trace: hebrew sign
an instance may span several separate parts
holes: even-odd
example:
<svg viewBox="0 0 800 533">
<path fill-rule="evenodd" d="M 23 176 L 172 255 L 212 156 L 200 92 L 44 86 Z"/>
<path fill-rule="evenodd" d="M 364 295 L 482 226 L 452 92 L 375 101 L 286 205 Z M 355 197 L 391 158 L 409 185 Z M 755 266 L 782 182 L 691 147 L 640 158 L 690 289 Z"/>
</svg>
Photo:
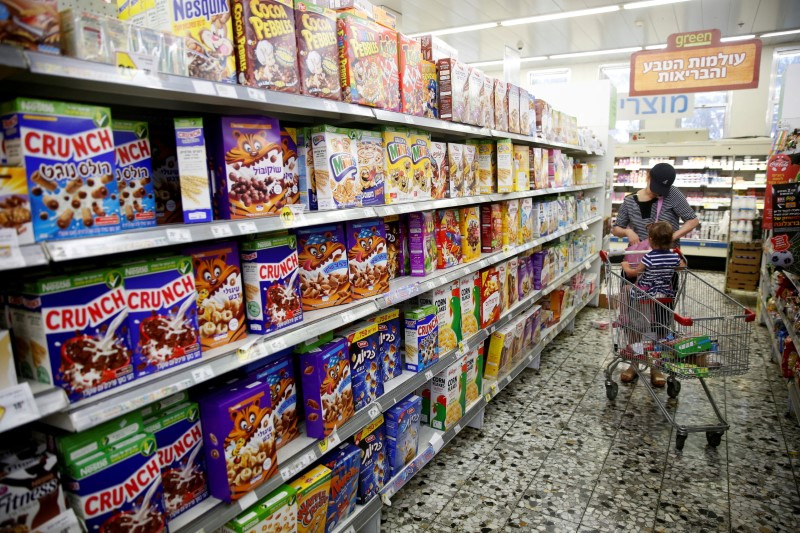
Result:
<svg viewBox="0 0 800 533">
<path fill-rule="evenodd" d="M 643 120 L 649 118 L 677 118 L 690 117 L 694 112 L 694 94 L 679 94 L 630 97 L 627 93 L 619 93 L 617 99 L 617 120 Z"/>
</svg>

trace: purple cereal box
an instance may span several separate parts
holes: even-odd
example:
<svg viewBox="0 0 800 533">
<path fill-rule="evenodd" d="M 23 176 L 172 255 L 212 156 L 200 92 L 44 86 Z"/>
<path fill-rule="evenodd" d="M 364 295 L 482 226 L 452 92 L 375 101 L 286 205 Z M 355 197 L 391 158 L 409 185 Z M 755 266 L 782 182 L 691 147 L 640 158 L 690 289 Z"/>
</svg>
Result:
<svg viewBox="0 0 800 533">
<path fill-rule="evenodd" d="M 388 292 L 389 288 L 388 259 L 385 227 L 382 219 L 367 219 L 365 220 L 346 222 L 346 236 L 350 277 L 353 299 L 361 299 Z"/>
<path fill-rule="evenodd" d="M 301 355 L 300 365 L 307 436 L 314 438 L 324 438 L 351 418 L 354 414 L 351 375 L 346 343 L 345 339 L 337 338 L 330 342 Z"/>
<path fill-rule="evenodd" d="M 412 276 L 425 276 L 433 272 L 436 268 L 438 253 L 435 235 L 435 220 L 434 211 L 411 212 L 408 217 L 409 241 L 409 250 Z"/>
<path fill-rule="evenodd" d="M 353 444 L 348 442 L 341 445 L 321 459 L 321 463 L 331 470 L 331 482 L 325 530 L 326 533 L 333 531 L 339 523 L 347 518 L 355 508 L 357 497 L 357 490 L 361 459 L 361 450 Z"/>
<path fill-rule="evenodd" d="M 346 340 L 351 370 L 351 377 L 355 411 L 358 411 L 366 407 L 376 399 L 383 394 L 383 382 L 382 363 L 380 358 L 378 325 L 373 322 L 363 322 L 348 328 L 341 332 L 341 336 Z"/>
<path fill-rule="evenodd" d="M 293 360 L 289 354 L 285 354 L 282 358 L 270 361 L 267 365 L 249 374 L 256 379 L 266 381 L 269 387 L 276 435 L 276 449 L 280 449 L 298 436 L 297 387 Z"/>
<path fill-rule="evenodd" d="M 299 273 L 303 311 L 310 311 L 342 304 L 351 301 L 351 288 L 344 227 L 341 223 L 297 229 L 297 235 L 299 250 Z"/>
<path fill-rule="evenodd" d="M 401 323 L 398 309 L 390 309 L 371 319 L 374 322 L 378 325 L 379 340 L 379 356 L 381 363 L 383 377 L 383 381 L 386 382 L 402 374 L 403 364 L 401 348 L 402 333 L 401 330 Z"/>
</svg>

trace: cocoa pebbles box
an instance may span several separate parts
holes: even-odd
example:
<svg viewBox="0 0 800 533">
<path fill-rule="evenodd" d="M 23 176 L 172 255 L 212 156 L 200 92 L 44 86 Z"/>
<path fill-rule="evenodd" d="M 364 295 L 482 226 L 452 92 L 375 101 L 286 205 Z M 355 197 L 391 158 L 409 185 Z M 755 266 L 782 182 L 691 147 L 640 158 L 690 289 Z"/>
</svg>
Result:
<svg viewBox="0 0 800 533">
<path fill-rule="evenodd" d="M 298 62 L 301 89 L 303 94 L 337 100 L 341 100 L 341 89 L 339 79 L 339 64 L 336 19 L 336 14 L 333 10 L 320 6 L 309 0 L 295 0 L 294 4 Z"/>
<path fill-rule="evenodd" d="M 124 271 L 130 340 L 134 353 L 134 369 L 137 377 L 168 369 L 201 357 L 200 340 L 197 312 L 197 296 L 192 259 L 187 256 L 175 256 L 125 266 Z"/>
<path fill-rule="evenodd" d="M 120 230 L 120 206 L 115 175 L 115 149 L 109 108 L 51 101 L 17 98 L 0 106 L 0 115 L 8 166 L 24 166 L 30 197 L 35 241 L 91 236 L 113 233 Z"/>
<path fill-rule="evenodd" d="M 126 298 L 123 274 L 120 270 L 107 269 L 71 276 L 46 278 L 24 285 L 21 298 L 14 298 L 11 312 L 17 344 L 27 349 L 14 355 L 20 360 L 22 373 L 40 382 L 63 388 L 73 402 L 129 382 L 134 378 L 133 353 L 128 336 Z"/>
<path fill-rule="evenodd" d="M 303 311 L 309 311 L 346 303 L 351 300 L 351 289 L 344 228 L 342 224 L 319 226 L 297 229 L 297 235 L 299 250 L 299 274 Z"/>
<path fill-rule="evenodd" d="M 354 414 L 352 382 L 346 342 L 341 338 L 337 338 L 300 356 L 300 365 L 305 416 L 306 420 L 306 432 L 309 437 L 319 439 L 324 438 L 351 418 Z"/>
<path fill-rule="evenodd" d="M 346 223 L 346 234 L 350 279 L 352 290 L 353 299 L 361 299 L 388 292 L 389 288 L 388 258 L 385 227 L 382 219 L 369 219 L 358 221 L 350 221 Z"/>
<path fill-rule="evenodd" d="M 286 234 L 276 234 L 253 239 L 243 243 L 241 247 L 242 271 L 244 285 L 248 330 L 252 333 L 265 334 L 302 321 L 303 316 L 301 304 L 296 236 Z"/>
<path fill-rule="evenodd" d="M 384 83 L 384 75 L 391 75 L 381 71 L 383 59 L 382 46 L 383 28 L 376 23 L 349 13 L 340 13 L 337 20 L 337 31 L 339 51 L 339 76 L 344 99 L 347 102 L 382 108 L 388 108 L 388 100 Z M 394 74 L 397 75 L 396 54 Z"/>
<path fill-rule="evenodd" d="M 156 208 L 152 178 L 151 152 L 148 134 L 149 130 L 147 122 L 138 122 L 114 120 L 112 124 L 115 147 L 115 173 L 119 198 L 122 229 L 131 229 L 156 226 Z"/>
<path fill-rule="evenodd" d="M 260 0 L 255 2 L 248 0 L 231 0 L 236 47 L 235 52 L 239 84 L 283 92 L 298 93 L 300 87 L 297 70 L 297 53 L 295 37 L 295 18 L 292 0 Z"/>
<path fill-rule="evenodd" d="M 341 336 L 346 340 L 351 370 L 351 378 L 354 401 L 354 409 L 358 411 L 366 407 L 378 397 L 383 394 L 383 379 L 379 345 L 380 337 L 377 324 L 372 322 L 363 322 L 350 327 L 341 332 Z"/>
</svg>

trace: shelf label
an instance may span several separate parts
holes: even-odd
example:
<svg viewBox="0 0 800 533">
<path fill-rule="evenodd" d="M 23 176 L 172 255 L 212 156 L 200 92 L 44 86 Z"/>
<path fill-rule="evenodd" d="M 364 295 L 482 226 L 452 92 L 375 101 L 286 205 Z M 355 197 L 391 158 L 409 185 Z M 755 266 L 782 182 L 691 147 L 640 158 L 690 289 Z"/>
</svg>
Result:
<svg viewBox="0 0 800 533">
<path fill-rule="evenodd" d="M 338 112 L 338 110 L 337 105 L 333 102 L 328 100 L 324 100 L 323 103 L 324 108 L 328 111 L 334 112 Z"/>
<path fill-rule="evenodd" d="M 456 424 L 454 427 L 455 434 L 458 434 L 461 430 L 462 429 L 460 425 L 461 424 Z"/>
<path fill-rule="evenodd" d="M 591 268 L 591 264 L 590 261 L 586 261 L 583 266 L 585 267 L 583 268 L 587 270 Z"/>
<path fill-rule="evenodd" d="M 247 493 L 239 499 L 239 503 L 242 510 L 245 510 L 256 504 L 258 500 L 258 498 L 254 490 Z"/>
<path fill-rule="evenodd" d="M 588 225 L 584 222 L 583 224 L 582 222 L 580 226 L 583 231 L 589 230 L 588 229 Z"/>
<path fill-rule="evenodd" d="M 436 287 L 436 283 L 432 280 L 430 280 L 426 282 L 426 287 L 428 291 L 432 290 Z"/>
<path fill-rule="evenodd" d="M 19 248 L 18 238 L 16 230 L 11 227 L 6 229 L 0 229 L 0 260 L 2 260 L 4 269 L 8 269 L 16 267 L 21 267 L 25 266 L 25 260 Z"/>
<path fill-rule="evenodd" d="M 239 98 L 235 86 L 231 84 L 220 83 L 216 85 L 217 94 L 220 96 L 230 98 Z"/>
<path fill-rule="evenodd" d="M 326 439 L 321 440 L 318 444 L 319 451 L 323 454 L 329 450 L 336 446 L 341 442 L 337 432 L 335 428 L 329 435 Z"/>
<path fill-rule="evenodd" d="M 348 324 L 352 322 L 356 319 L 356 314 L 352 311 L 348 311 L 343 313 L 342 314 L 342 321 L 344 324 Z"/>
<path fill-rule="evenodd" d="M 373 421 L 376 418 L 380 415 L 380 407 L 376 404 L 371 406 L 368 410 L 368 414 Z"/>
<path fill-rule="evenodd" d="M 433 372 L 430 370 L 429 370 L 425 372 L 425 375 L 426 381 L 430 381 L 431 380 L 433 376 Z"/>
<path fill-rule="evenodd" d="M 0 390 L 0 432 L 40 418 L 40 414 L 29 384 L 26 381 L 15 386 Z"/>
<path fill-rule="evenodd" d="M 234 234 L 231 228 L 228 224 L 217 224 L 211 226 L 211 231 L 212 235 L 216 238 L 221 238 L 231 236 Z"/>
<path fill-rule="evenodd" d="M 192 240 L 191 234 L 190 230 L 182 228 L 170 228 L 166 230 L 167 238 L 169 242 L 180 243 L 184 243 L 193 241 Z"/>
<path fill-rule="evenodd" d="M 443 447 L 444 443 L 441 434 L 437 432 L 433 436 L 430 441 L 431 446 L 434 450 L 434 453 L 438 453 L 439 450 Z"/>
<path fill-rule="evenodd" d="M 240 233 L 244 234 L 248 234 L 257 233 L 258 229 L 255 222 L 249 221 L 239 222 L 238 226 Z"/>
<path fill-rule="evenodd" d="M 283 337 L 279 337 L 268 341 L 270 349 L 273 353 L 277 352 L 286 348 L 287 346 L 285 339 Z"/>
<path fill-rule="evenodd" d="M 199 94 L 210 95 L 216 96 L 216 92 L 214 86 L 214 84 L 209 81 L 201 80 L 191 80 L 195 93 Z"/>
<path fill-rule="evenodd" d="M 262 102 L 266 102 L 266 95 L 265 90 L 261 89 L 253 88 L 247 88 L 248 97 L 254 100 Z"/>
<path fill-rule="evenodd" d="M 485 396 L 485 400 L 488 404 L 491 401 L 492 397 L 493 396 L 489 393 L 486 393 Z"/>
<path fill-rule="evenodd" d="M 404 115 L 405 122 L 412 125 L 415 124 L 414 117 L 409 115 Z"/>
<path fill-rule="evenodd" d="M 200 383 L 208 380 L 214 378 L 214 373 L 213 369 L 209 366 L 203 366 L 194 369 L 190 372 L 195 383 Z"/>
</svg>

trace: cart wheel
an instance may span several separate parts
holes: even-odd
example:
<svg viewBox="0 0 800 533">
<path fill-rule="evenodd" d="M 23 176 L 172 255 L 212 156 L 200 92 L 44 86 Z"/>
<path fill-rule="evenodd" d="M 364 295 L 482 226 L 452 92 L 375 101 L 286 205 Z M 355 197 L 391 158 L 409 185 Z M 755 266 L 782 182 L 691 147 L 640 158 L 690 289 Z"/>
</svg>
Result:
<svg viewBox="0 0 800 533">
<path fill-rule="evenodd" d="M 667 393 L 670 398 L 677 398 L 679 394 L 681 389 L 681 385 L 680 381 L 674 379 L 674 377 L 670 376 L 667 381 Z"/>
<path fill-rule="evenodd" d="M 676 449 L 681 451 L 684 447 L 684 445 L 688 435 L 679 433 L 676 437 Z"/>
<path fill-rule="evenodd" d="M 715 447 L 719 447 L 723 433 L 719 432 L 712 432 L 708 431 L 710 432 L 706 432 L 707 441 L 710 446 Z"/>
<path fill-rule="evenodd" d="M 606 394 L 608 399 L 614 401 L 618 394 L 618 388 L 619 388 L 617 383 L 613 381 L 606 381 Z"/>
</svg>

